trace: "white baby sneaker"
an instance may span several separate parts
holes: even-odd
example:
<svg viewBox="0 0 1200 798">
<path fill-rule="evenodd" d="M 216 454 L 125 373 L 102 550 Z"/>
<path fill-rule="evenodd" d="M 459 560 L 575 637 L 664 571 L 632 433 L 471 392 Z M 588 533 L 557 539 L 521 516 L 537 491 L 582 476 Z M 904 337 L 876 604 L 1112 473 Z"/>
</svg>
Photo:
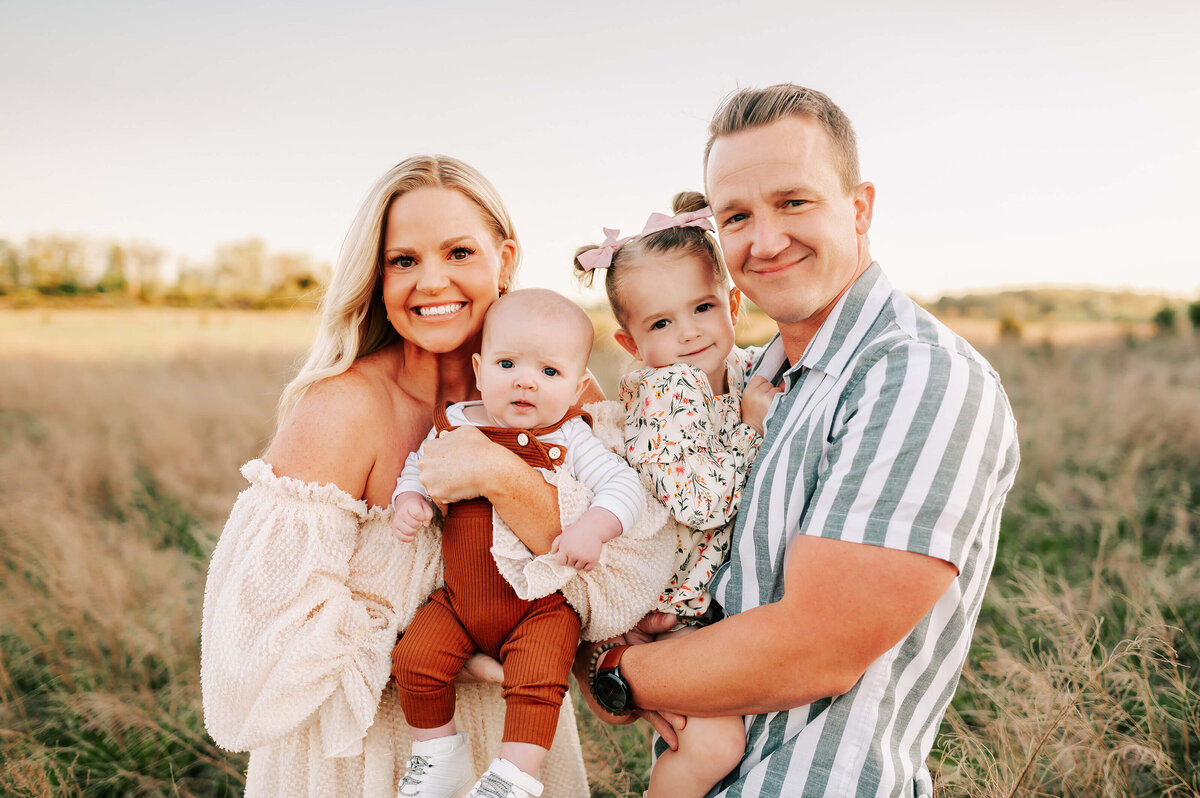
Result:
<svg viewBox="0 0 1200 798">
<path fill-rule="evenodd" d="M 534 777 L 522 771 L 506 759 L 496 758 L 491 763 L 488 769 L 475 784 L 467 798 L 537 798 L 543 793 L 543 785 Z"/>
<path fill-rule="evenodd" d="M 398 788 L 397 798 L 456 798 L 471 782 L 473 770 L 467 748 L 465 733 L 459 732 L 453 735 L 428 741 L 414 741 L 411 756 L 407 763 L 407 770 Z"/>
</svg>

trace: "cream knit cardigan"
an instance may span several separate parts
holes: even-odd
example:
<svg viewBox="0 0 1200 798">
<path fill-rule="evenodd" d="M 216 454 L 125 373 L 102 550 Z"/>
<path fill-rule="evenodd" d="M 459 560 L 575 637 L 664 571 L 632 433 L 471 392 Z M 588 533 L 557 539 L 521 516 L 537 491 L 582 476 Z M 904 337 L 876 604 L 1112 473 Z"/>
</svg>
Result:
<svg viewBox="0 0 1200 798">
<path fill-rule="evenodd" d="M 250 485 L 238 497 L 212 557 L 203 607 L 201 673 L 206 727 L 216 743 L 230 751 L 251 751 L 246 795 L 393 798 L 412 744 L 393 687 L 387 684 L 395 638 L 442 579 L 438 530 L 423 529 L 412 544 L 399 544 L 390 531 L 390 510 L 370 506 L 332 485 L 317 485 L 275 475 L 267 463 L 255 459 L 241 468 Z M 561 590 L 582 618 L 586 639 L 602 639 L 627 630 L 652 607 L 672 568 L 676 536 L 674 523 L 658 502 L 648 500 L 637 526 L 605 545 L 599 567 L 584 574 L 556 565 L 549 556 L 533 558 L 497 516 L 493 553 L 502 572 L 526 598 Z M 499 685 L 459 685 L 456 721 L 468 735 L 475 769 L 482 773 L 498 748 L 505 713 Z M 554 743 L 541 772 L 546 798 L 576 798 L 589 794 L 570 700 L 564 701 Z M 623 443 L 623 411 L 617 402 L 590 405 L 601 441 L 619 453 Z M 563 524 L 572 520 L 590 504 L 589 490 L 566 474 L 546 474 L 558 486 Z"/>
</svg>

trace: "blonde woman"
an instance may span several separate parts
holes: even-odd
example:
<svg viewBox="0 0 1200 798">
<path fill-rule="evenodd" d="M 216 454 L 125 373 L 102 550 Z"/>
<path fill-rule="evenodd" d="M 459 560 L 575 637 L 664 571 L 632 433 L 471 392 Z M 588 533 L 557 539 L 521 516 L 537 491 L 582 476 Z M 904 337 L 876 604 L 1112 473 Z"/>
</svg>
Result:
<svg viewBox="0 0 1200 798">
<path fill-rule="evenodd" d="M 471 365 L 486 310 L 511 285 L 521 253 L 509 215 L 489 181 L 465 163 L 447 157 L 415 157 L 396 165 L 375 184 L 352 224 L 322 306 L 321 326 L 306 362 L 280 398 L 278 431 L 263 458 L 242 467 L 250 486 L 239 496 L 213 555 L 205 595 L 202 637 L 202 678 L 206 726 L 216 742 L 229 750 L 250 750 L 247 796 L 395 796 L 411 743 L 389 676 L 392 645 L 441 578 L 437 530 L 426 530 L 402 547 L 390 533 L 390 498 L 407 455 L 419 446 L 439 404 L 478 398 Z M 521 538 L 507 547 L 546 555 L 570 508 L 581 503 L 578 486 L 559 481 L 557 490 L 515 455 L 466 426 L 428 444 L 420 466 L 430 497 L 442 504 L 484 495 L 494 504 L 498 527 Z M 633 534 L 611 564 L 589 574 L 562 573 L 540 557 L 532 560 L 534 581 L 572 595 L 560 582 L 579 583 L 575 602 L 589 640 L 615 634 L 648 608 L 663 546 L 650 531 Z M 481 683 L 459 685 L 456 711 L 478 773 L 485 770 L 499 743 L 504 717 L 500 664 L 477 656 L 467 668 Z M 548 796 L 586 796 L 587 787 L 571 702 L 564 702 L 557 735 L 540 775 Z M 628 598 L 631 571 L 647 585 L 646 608 Z M 513 556 L 507 568 L 518 577 L 526 565 Z M 622 597 L 606 607 L 603 594 Z"/>
</svg>

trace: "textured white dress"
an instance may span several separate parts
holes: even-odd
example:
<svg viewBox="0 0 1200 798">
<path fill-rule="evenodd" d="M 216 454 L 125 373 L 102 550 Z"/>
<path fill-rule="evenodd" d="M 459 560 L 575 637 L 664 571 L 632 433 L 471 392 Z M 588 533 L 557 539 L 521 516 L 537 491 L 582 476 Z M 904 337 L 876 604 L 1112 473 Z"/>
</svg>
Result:
<svg viewBox="0 0 1200 798">
<path fill-rule="evenodd" d="M 246 794 L 250 796 L 354 796 L 393 798 L 412 744 L 393 688 L 388 685 L 391 652 L 397 637 L 441 579 L 440 543 L 436 529 L 421 530 L 412 544 L 399 544 L 390 530 L 390 510 L 370 506 L 332 485 L 318 485 L 275 475 L 267 463 L 255 459 L 241 469 L 250 484 L 237 499 L 212 558 L 204 598 L 201 669 L 206 728 L 217 743 L 230 751 L 251 751 Z M 636 527 L 605 546 L 600 566 L 588 573 L 565 572 L 548 557 L 518 556 L 512 533 L 496 518 L 496 558 L 505 574 L 531 572 L 536 590 L 561 589 L 582 617 L 585 637 L 597 640 L 626 630 L 651 608 L 672 566 L 675 526 L 650 503 Z M 460 728 L 468 733 L 475 769 L 482 772 L 498 749 L 505 713 L 499 685 L 460 685 L 455 716 Z M 571 701 L 564 701 L 554 745 L 540 774 L 547 798 L 586 796 L 588 791 Z M 589 505 L 590 491 L 567 475 L 555 475 L 565 524 Z"/>
</svg>

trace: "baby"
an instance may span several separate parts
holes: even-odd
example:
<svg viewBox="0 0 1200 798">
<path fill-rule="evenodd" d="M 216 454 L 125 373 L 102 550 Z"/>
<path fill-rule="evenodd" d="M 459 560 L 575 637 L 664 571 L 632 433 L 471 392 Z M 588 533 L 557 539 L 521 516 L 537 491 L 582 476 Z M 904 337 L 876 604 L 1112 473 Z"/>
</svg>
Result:
<svg viewBox="0 0 1200 798">
<path fill-rule="evenodd" d="M 492 557 L 492 507 L 484 497 L 450 504 L 445 515 L 442 534 L 445 584 L 420 609 L 393 652 L 393 670 L 403 711 L 414 736 L 413 752 L 398 795 L 445 798 L 457 795 L 473 778 L 464 734 L 456 731 L 454 681 L 466 660 L 479 649 L 503 663 L 506 718 L 499 755 L 469 794 L 539 796 L 543 787 L 535 777 L 551 744 L 582 622 L 558 592 L 534 601 L 521 600 L 497 570 Z M 592 434 L 588 415 L 574 406 L 583 392 L 593 337 L 591 321 L 577 305 L 551 290 L 527 289 L 504 295 L 491 306 L 484 320 L 481 352 L 472 358 L 481 400 L 464 402 L 435 411 L 435 427 L 430 437 L 455 426 L 472 425 L 538 469 L 565 468 L 594 492 L 591 507 L 556 539 L 552 551 L 560 563 L 588 570 L 599 560 L 602 545 L 632 527 L 641 511 L 643 493 L 637 473 Z M 432 520 L 433 509 L 419 479 L 423 447 L 409 456 L 393 497 L 393 531 L 404 542 Z"/>
</svg>

